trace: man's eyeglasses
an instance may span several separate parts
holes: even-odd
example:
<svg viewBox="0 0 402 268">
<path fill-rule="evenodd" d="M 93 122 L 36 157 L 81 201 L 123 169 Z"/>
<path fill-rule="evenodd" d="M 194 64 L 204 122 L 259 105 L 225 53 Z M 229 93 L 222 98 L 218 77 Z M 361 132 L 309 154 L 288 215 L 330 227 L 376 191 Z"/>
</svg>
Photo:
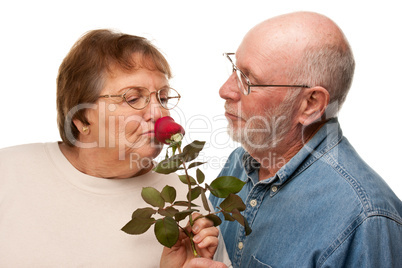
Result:
<svg viewBox="0 0 402 268">
<path fill-rule="evenodd" d="M 234 53 L 223 53 L 223 55 L 227 57 L 227 58 L 230 62 L 232 66 L 232 72 L 236 74 L 236 78 L 239 90 L 245 95 L 249 95 L 251 91 L 251 87 L 298 87 L 307 88 L 310 86 L 304 85 L 259 85 L 251 84 L 250 80 L 249 79 L 234 63 L 230 56 L 232 56 L 236 54 Z"/>
<path fill-rule="evenodd" d="M 150 92 L 147 88 L 139 87 L 130 87 L 124 94 L 120 95 L 103 95 L 98 98 L 111 98 L 118 97 L 123 99 L 128 105 L 134 109 L 138 110 L 142 110 L 149 104 L 152 93 L 155 93 L 158 101 L 162 107 L 168 110 L 173 109 L 178 103 L 181 97 L 179 93 L 175 89 L 168 87 L 160 89 L 154 92 Z"/>
</svg>

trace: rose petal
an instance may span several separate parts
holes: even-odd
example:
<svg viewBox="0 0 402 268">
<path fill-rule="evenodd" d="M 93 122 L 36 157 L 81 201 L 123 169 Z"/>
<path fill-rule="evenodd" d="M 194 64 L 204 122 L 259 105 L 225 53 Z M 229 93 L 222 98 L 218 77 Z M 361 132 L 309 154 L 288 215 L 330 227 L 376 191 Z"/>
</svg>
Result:
<svg viewBox="0 0 402 268">
<path fill-rule="evenodd" d="M 174 119 L 169 116 L 164 117 L 160 118 L 155 122 L 155 128 L 154 130 L 156 139 L 164 144 L 168 144 L 172 141 L 171 140 L 172 135 L 180 133 L 183 135 L 185 134 L 184 128 L 180 125 L 175 122 Z"/>
</svg>

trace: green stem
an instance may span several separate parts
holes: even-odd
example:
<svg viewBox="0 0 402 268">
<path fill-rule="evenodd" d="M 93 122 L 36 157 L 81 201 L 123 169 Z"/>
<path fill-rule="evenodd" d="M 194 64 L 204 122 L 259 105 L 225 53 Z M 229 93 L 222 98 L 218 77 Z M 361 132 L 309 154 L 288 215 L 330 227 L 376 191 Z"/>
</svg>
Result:
<svg viewBox="0 0 402 268">
<path fill-rule="evenodd" d="M 192 234 L 194 233 L 189 233 L 186 229 L 181 227 L 182 226 L 179 226 L 189 238 L 190 240 L 191 245 L 193 253 L 193 254 L 195 257 L 199 257 L 199 256 L 196 250 L 195 244 L 193 240 L 194 235 Z"/>
<path fill-rule="evenodd" d="M 190 210 L 191 208 L 191 191 L 192 191 L 190 178 L 188 172 L 185 162 L 183 160 L 183 166 L 185 173 L 187 181 L 188 189 L 188 205 L 187 209 Z M 190 220 L 190 224 L 192 227 L 194 223 L 192 219 L 192 215 L 191 214 L 189 216 Z M 182 152 L 180 145 L 179 147 L 178 145 L 178 150 L 181 155 Z"/>
<path fill-rule="evenodd" d="M 192 209 L 191 208 L 191 191 L 192 193 L 191 183 L 187 168 L 184 161 L 182 162 L 183 166 L 187 180 L 188 188 L 188 210 Z M 186 230 L 185 232 L 188 237 L 189 237 L 191 244 L 194 256 L 197 257 L 198 257 L 198 253 L 197 253 L 195 245 L 193 239 L 193 233 L 188 233 Z M 190 226 L 193 226 L 194 222 L 192 218 L 192 216 L 190 213 L 189 218 Z M 180 144 L 177 148 L 180 154 L 182 153 L 181 147 Z"/>
<path fill-rule="evenodd" d="M 193 252 L 194 257 L 199 257 L 198 253 L 197 253 L 194 241 L 193 242 L 193 237 L 194 237 L 193 233 L 190 233 L 190 240 Z"/>
</svg>

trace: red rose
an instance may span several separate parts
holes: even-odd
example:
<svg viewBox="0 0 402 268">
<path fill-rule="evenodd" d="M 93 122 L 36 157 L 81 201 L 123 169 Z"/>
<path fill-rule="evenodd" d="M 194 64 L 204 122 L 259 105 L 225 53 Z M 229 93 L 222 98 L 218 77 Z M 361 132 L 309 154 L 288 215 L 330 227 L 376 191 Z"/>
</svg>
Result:
<svg viewBox="0 0 402 268">
<path fill-rule="evenodd" d="M 184 136 L 185 132 L 183 127 L 175 122 L 173 118 L 167 116 L 165 117 L 159 118 L 155 123 L 155 129 L 154 127 L 155 136 L 157 140 L 165 144 L 169 144 L 173 141 L 177 141 L 175 137 L 171 137 L 176 134 L 181 134 L 179 135 Z"/>
</svg>

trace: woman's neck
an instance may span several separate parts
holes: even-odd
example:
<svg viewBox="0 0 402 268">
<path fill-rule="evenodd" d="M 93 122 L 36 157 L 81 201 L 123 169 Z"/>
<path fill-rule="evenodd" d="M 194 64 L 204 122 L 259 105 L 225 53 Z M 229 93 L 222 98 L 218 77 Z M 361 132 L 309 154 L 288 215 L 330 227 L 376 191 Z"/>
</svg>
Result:
<svg viewBox="0 0 402 268">
<path fill-rule="evenodd" d="M 118 179 L 130 178 L 144 174 L 150 171 L 153 167 L 153 163 L 150 159 L 148 166 L 139 166 L 131 163 L 130 159 L 120 160 L 112 154 L 104 149 L 91 148 L 91 149 L 72 147 L 60 142 L 59 146 L 60 150 L 70 163 L 79 171 L 88 175 L 101 178 Z"/>
</svg>

